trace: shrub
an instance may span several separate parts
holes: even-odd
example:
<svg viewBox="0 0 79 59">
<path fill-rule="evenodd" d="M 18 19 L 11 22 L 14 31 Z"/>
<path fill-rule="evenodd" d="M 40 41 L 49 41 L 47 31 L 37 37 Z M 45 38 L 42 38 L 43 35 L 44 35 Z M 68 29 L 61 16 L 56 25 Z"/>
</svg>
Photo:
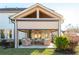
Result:
<svg viewBox="0 0 79 59">
<path fill-rule="evenodd" d="M 58 49 L 63 49 L 64 50 L 68 48 L 68 46 L 69 42 L 67 38 L 63 36 L 58 37 L 57 35 L 55 38 L 55 44 Z"/>
<path fill-rule="evenodd" d="M 79 36 L 69 36 L 70 40 L 69 47 L 69 49 L 74 51 L 75 48 L 78 44 L 79 40 Z"/>
</svg>

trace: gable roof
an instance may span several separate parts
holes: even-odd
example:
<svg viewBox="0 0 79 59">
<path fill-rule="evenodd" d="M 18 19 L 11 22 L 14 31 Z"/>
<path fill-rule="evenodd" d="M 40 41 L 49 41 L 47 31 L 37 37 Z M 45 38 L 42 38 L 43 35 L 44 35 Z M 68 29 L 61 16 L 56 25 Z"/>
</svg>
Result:
<svg viewBox="0 0 79 59">
<path fill-rule="evenodd" d="M 16 19 L 17 17 L 18 16 L 28 11 L 29 10 L 34 8 L 38 6 L 42 8 L 50 13 L 55 15 L 61 19 L 64 17 L 53 10 L 50 9 L 38 3 L 37 3 L 24 10 L 14 15 L 10 16 L 10 19 Z"/>
<path fill-rule="evenodd" d="M 24 8 L 0 8 L 0 13 L 17 13 L 22 11 L 26 9 Z"/>
</svg>

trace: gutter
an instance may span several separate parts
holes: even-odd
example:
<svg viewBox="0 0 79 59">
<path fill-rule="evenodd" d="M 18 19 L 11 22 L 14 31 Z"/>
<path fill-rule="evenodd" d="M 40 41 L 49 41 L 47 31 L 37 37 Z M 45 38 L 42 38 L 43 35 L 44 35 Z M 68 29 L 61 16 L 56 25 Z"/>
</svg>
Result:
<svg viewBox="0 0 79 59">
<path fill-rule="evenodd" d="M 14 20 L 9 17 L 11 16 L 7 17 L 10 19 L 12 23 L 15 23 L 11 20 Z"/>
</svg>

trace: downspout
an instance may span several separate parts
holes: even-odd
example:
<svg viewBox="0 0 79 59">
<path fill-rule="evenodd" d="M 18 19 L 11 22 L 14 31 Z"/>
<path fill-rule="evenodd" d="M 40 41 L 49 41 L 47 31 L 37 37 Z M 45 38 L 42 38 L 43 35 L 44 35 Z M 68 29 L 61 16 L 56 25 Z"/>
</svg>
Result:
<svg viewBox="0 0 79 59">
<path fill-rule="evenodd" d="M 15 46 L 15 18 L 13 22 L 12 20 L 14 19 L 12 19 L 9 17 L 8 17 L 14 25 L 14 30 L 13 28 L 14 33 L 13 36 L 14 34 L 14 48 Z"/>
</svg>

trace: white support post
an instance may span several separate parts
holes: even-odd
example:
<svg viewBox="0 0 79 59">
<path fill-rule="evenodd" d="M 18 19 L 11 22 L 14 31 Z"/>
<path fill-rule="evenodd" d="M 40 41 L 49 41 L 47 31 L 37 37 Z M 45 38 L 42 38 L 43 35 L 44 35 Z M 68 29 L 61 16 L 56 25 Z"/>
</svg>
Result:
<svg viewBox="0 0 79 59">
<path fill-rule="evenodd" d="M 62 35 L 61 34 L 61 21 L 59 19 L 58 24 L 58 36 Z"/>
<path fill-rule="evenodd" d="M 19 46 L 19 42 L 18 35 L 19 31 L 17 29 L 17 49 Z"/>
<path fill-rule="evenodd" d="M 18 43 L 17 32 L 17 23 L 15 19 L 15 48 L 18 48 Z"/>
<path fill-rule="evenodd" d="M 0 31 L 0 40 L 1 38 L 1 29 Z"/>
<path fill-rule="evenodd" d="M 37 7 L 36 17 L 39 18 L 39 9 Z"/>
</svg>

